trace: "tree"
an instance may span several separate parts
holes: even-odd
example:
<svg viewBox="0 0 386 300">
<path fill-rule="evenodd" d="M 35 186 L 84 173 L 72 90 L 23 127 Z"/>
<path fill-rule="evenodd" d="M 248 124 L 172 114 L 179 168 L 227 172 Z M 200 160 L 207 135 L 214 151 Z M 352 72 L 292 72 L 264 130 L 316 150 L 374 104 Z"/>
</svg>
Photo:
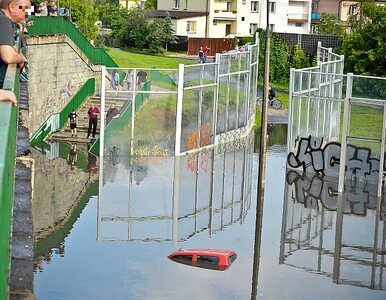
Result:
<svg viewBox="0 0 386 300">
<path fill-rule="evenodd" d="M 382 76 L 386 76 L 386 6 L 378 6 L 372 2 L 363 1 L 363 2 L 358 3 L 358 13 L 349 20 L 349 26 L 352 33 L 347 35 L 344 40 L 341 47 L 341 54 L 345 54 L 345 67 L 346 71 L 363 75 Z"/>
<path fill-rule="evenodd" d="M 144 48 L 147 42 L 146 38 L 148 34 L 148 22 L 145 16 L 144 11 L 139 8 L 141 7 L 136 7 L 130 10 L 129 10 L 126 22 L 124 25 L 124 33 L 123 38 L 128 45 L 133 47 L 140 48 Z"/>
<path fill-rule="evenodd" d="M 333 15 L 325 13 L 322 13 L 320 16 L 319 23 L 316 24 L 316 33 L 318 34 L 331 35 L 336 35 L 340 36 L 344 35 L 344 28 L 339 20 Z"/>
<path fill-rule="evenodd" d="M 111 37 L 121 39 L 123 39 L 126 33 L 125 32 L 124 26 L 127 21 L 129 13 L 126 9 L 120 6 L 119 3 L 108 3 L 100 5 L 98 8 L 99 14 L 99 20 L 101 20 L 103 24 L 112 30 Z"/>
<path fill-rule="evenodd" d="M 93 8 L 94 0 L 60 0 L 60 6 L 72 9 L 71 10 L 71 17 L 73 22 L 76 23 L 79 29 L 86 38 L 90 40 L 96 38 L 96 30 L 95 23 L 98 18 L 98 10 Z"/>
<path fill-rule="evenodd" d="M 164 45 L 166 47 L 167 43 L 175 41 L 174 31 L 172 28 L 172 21 L 168 13 L 164 19 L 157 19 L 149 23 L 148 29 L 148 33 L 147 38 L 150 51 L 154 53 L 159 53 L 164 51 Z"/>
<path fill-rule="evenodd" d="M 145 3 L 145 10 L 156 10 L 157 8 L 157 0 L 147 0 Z"/>
<path fill-rule="evenodd" d="M 298 69 L 305 68 L 310 66 L 310 62 L 303 50 L 298 46 L 300 45 L 296 45 L 293 51 L 292 61 L 291 63 L 291 67 L 294 68 Z"/>
</svg>

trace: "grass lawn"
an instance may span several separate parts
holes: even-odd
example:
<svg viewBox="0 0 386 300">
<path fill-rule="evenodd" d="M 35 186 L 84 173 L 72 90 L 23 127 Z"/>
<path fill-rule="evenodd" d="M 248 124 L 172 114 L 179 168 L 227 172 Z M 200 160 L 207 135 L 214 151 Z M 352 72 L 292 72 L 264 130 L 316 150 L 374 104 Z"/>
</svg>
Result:
<svg viewBox="0 0 386 300">
<path fill-rule="evenodd" d="M 118 65 L 119 67 L 126 68 L 159 68 L 157 69 L 167 68 L 178 69 L 178 66 L 180 63 L 185 64 L 193 64 L 193 62 L 189 60 L 179 59 L 169 57 L 161 56 L 149 55 L 134 53 L 113 48 L 108 48 L 107 52 Z"/>
</svg>

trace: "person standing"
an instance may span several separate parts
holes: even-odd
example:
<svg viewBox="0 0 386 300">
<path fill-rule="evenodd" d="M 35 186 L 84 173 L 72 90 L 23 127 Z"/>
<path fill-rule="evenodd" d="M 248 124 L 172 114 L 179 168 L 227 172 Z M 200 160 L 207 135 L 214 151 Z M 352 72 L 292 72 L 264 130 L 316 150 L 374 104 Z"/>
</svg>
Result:
<svg viewBox="0 0 386 300">
<path fill-rule="evenodd" d="M 31 4 L 29 0 L 0 0 L 0 70 L 0 88 L 3 87 L 5 75 L 7 70 L 8 64 L 17 64 L 17 68 L 22 68 L 27 60 L 22 54 L 18 53 L 15 47 L 15 40 L 14 35 L 15 31 L 14 24 L 24 22 Z"/>
<path fill-rule="evenodd" d="M 204 61 L 204 54 L 203 49 L 201 46 L 198 52 L 198 57 L 199 63 L 203 63 Z"/>
<path fill-rule="evenodd" d="M 87 138 L 89 138 L 92 131 L 92 137 L 95 138 L 96 131 L 98 118 L 100 111 L 98 107 L 93 103 L 91 103 L 91 106 L 88 111 L 89 120 L 88 133 Z"/>
<path fill-rule="evenodd" d="M 57 16 L 57 13 L 58 9 L 56 5 L 56 2 L 52 1 L 50 5 L 47 9 L 49 17 L 50 16 Z"/>
<path fill-rule="evenodd" d="M 210 48 L 207 46 L 206 45 L 203 49 L 203 63 L 206 63 L 207 61 L 208 56 Z"/>
<path fill-rule="evenodd" d="M 48 1 L 46 0 L 42 2 L 39 5 L 40 16 L 48 16 L 48 10 L 47 3 Z"/>
<path fill-rule="evenodd" d="M 118 115 L 119 113 L 118 109 L 116 108 L 115 103 L 112 103 L 106 114 L 106 125 L 108 125 L 112 119 Z"/>
<path fill-rule="evenodd" d="M 112 87 L 114 91 L 114 95 L 116 98 L 118 94 L 118 90 L 120 90 L 123 88 L 120 85 L 120 77 L 118 72 L 116 71 L 118 70 L 114 70 L 112 71 L 111 80 L 111 87 Z"/>
<path fill-rule="evenodd" d="M 69 123 L 71 131 L 71 135 L 76 137 L 77 135 L 77 122 L 78 116 L 73 108 L 71 112 L 68 116 L 69 122 Z"/>
</svg>

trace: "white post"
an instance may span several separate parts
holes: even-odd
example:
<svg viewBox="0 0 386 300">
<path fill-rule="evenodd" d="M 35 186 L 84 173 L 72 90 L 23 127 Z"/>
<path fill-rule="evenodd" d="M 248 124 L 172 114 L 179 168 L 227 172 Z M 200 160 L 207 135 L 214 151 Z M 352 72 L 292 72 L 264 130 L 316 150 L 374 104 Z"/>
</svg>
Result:
<svg viewBox="0 0 386 300">
<path fill-rule="evenodd" d="M 349 132 L 350 112 L 350 100 L 352 93 L 352 89 L 353 73 L 348 73 L 347 77 L 346 98 L 344 100 L 344 105 L 343 126 L 342 139 L 341 144 L 340 163 L 339 170 L 339 174 L 338 193 L 343 193 L 344 189 L 345 175 L 346 160 L 347 144 L 347 137 Z"/>
<path fill-rule="evenodd" d="M 178 80 L 177 93 L 177 99 L 176 120 L 176 127 L 175 148 L 175 156 L 176 156 L 180 155 L 181 151 L 181 136 L 182 114 L 183 97 L 184 89 L 183 91 L 184 83 L 184 64 L 179 64 Z"/>
<path fill-rule="evenodd" d="M 295 68 L 291 68 L 290 71 L 289 93 L 289 107 L 288 116 L 287 137 L 288 140 L 287 145 L 287 153 L 289 153 L 294 149 L 291 146 L 293 142 L 293 121 L 294 123 L 293 114 L 294 99 L 293 94 L 294 90 L 295 74 Z"/>
<path fill-rule="evenodd" d="M 106 67 L 104 66 L 102 66 L 101 75 L 101 115 L 100 120 L 101 118 L 100 133 L 100 152 L 100 157 L 103 157 L 104 153 L 104 139 L 105 119 L 105 83 L 106 71 Z"/>
<path fill-rule="evenodd" d="M 137 93 L 137 83 L 136 79 L 137 75 L 137 69 L 134 69 L 133 83 L 133 87 L 132 104 L 131 102 L 132 108 L 131 129 L 130 149 L 130 155 L 133 156 L 134 154 L 134 130 L 135 122 L 134 124 L 135 114 L 135 100 Z M 140 84 L 138 86 L 140 89 Z"/>
</svg>

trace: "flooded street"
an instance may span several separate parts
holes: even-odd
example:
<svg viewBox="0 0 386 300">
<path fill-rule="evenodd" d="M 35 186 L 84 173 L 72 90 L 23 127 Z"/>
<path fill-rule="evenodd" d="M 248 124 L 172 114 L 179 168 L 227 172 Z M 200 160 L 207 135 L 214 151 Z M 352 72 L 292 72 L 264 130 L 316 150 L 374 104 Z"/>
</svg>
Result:
<svg viewBox="0 0 386 300">
<path fill-rule="evenodd" d="M 385 203 L 378 203 L 370 187 L 350 188 L 342 208 L 336 206 L 335 183 L 286 171 L 286 127 L 276 126 L 271 131 L 267 168 L 267 177 L 261 238 L 262 243 L 258 270 L 253 268 L 255 229 L 258 158 L 253 137 L 204 152 L 193 154 L 177 159 L 173 157 L 140 157 L 132 158 L 116 155 L 105 156 L 102 170 L 98 170 L 98 159 L 79 146 L 76 151 L 67 144 L 57 145 L 46 151 L 46 155 L 34 151 L 33 155 L 39 162 L 36 174 L 33 205 L 35 236 L 35 295 L 39 299 L 251 299 L 252 286 L 257 284 L 257 299 L 386 299 L 385 260 Z M 179 264 L 166 257 L 181 248 L 206 248 L 230 250 L 237 253 L 237 258 L 225 272 Z M 258 272 L 258 282 L 252 282 L 253 272 Z"/>
</svg>

